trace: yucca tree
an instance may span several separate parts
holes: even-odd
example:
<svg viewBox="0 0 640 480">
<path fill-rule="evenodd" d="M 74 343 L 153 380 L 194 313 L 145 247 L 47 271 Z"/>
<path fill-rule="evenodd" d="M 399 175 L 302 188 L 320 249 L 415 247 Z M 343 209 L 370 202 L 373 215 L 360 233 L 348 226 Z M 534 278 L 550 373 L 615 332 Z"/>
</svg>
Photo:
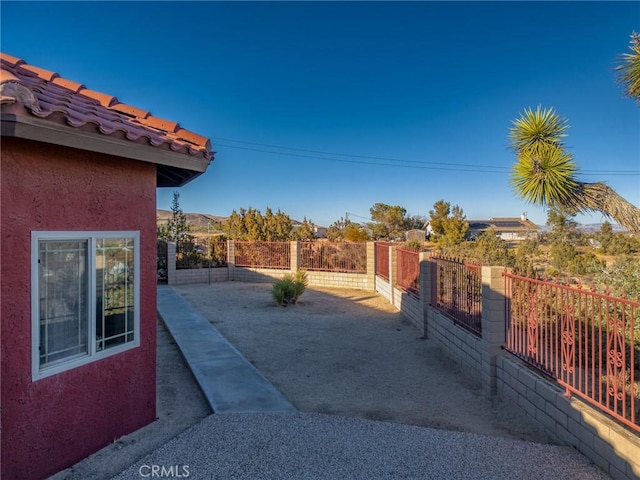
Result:
<svg viewBox="0 0 640 480">
<path fill-rule="evenodd" d="M 543 110 L 539 105 L 536 110 L 527 109 L 513 122 L 509 135 L 511 147 L 515 152 L 517 160 L 513 167 L 511 183 L 517 195 L 530 203 L 546 207 L 563 207 L 575 212 L 599 211 L 634 233 L 640 233 L 640 209 L 628 202 L 603 182 L 589 183 L 580 182 L 576 178 L 576 165 L 571 154 L 566 151 L 563 142 L 568 126 L 567 120 L 559 116 L 553 108 Z"/>
<path fill-rule="evenodd" d="M 631 53 L 626 53 L 621 55 L 621 64 L 616 67 L 619 83 L 622 84 L 626 95 L 635 99 L 640 105 L 640 35 L 634 31 L 631 35 L 630 46 Z"/>
</svg>

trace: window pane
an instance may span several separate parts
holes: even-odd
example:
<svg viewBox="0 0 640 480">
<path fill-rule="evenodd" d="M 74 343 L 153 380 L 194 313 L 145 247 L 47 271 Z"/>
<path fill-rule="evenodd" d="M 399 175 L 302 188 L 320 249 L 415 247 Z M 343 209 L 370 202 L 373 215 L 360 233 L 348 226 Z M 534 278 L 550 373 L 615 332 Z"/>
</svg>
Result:
<svg viewBox="0 0 640 480">
<path fill-rule="evenodd" d="M 129 342 L 134 340 L 134 240 L 130 238 L 106 238 L 96 240 L 96 324 L 97 346 L 98 351 Z"/>
<path fill-rule="evenodd" d="M 49 366 L 61 360 L 88 353 L 87 329 L 88 311 L 87 269 L 88 249 L 88 241 L 39 241 L 39 248 L 39 325 L 40 329 L 39 348 L 40 366 Z"/>
</svg>

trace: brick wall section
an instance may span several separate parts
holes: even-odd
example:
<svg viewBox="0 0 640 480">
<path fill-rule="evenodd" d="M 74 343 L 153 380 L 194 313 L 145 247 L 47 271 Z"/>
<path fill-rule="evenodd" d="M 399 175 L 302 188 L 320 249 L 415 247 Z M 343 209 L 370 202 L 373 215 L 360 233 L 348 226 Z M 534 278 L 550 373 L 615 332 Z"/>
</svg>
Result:
<svg viewBox="0 0 640 480">
<path fill-rule="evenodd" d="M 360 274 L 335 272 L 307 271 L 309 286 L 325 287 L 330 288 L 341 288 L 365 290 L 373 291 L 375 288 L 374 282 L 372 282 L 368 274 Z"/>
<path fill-rule="evenodd" d="M 393 287 L 394 299 L 393 305 L 402 313 L 405 318 L 411 322 L 414 327 L 423 333 L 424 327 L 424 318 L 422 304 L 420 297 L 410 293 L 404 292 L 406 291 Z"/>
<path fill-rule="evenodd" d="M 225 267 L 218 267 L 209 269 L 208 268 L 194 269 L 175 269 L 171 284 L 175 285 L 190 284 L 214 282 L 227 281 L 228 279 L 228 269 Z"/>
<path fill-rule="evenodd" d="M 276 269 L 263 269 L 248 267 L 234 267 L 233 279 L 234 281 L 245 282 L 270 283 L 278 279 L 282 278 L 283 275 L 292 273 L 290 270 Z"/>
<path fill-rule="evenodd" d="M 515 403 L 540 424 L 550 436 L 563 443 L 576 448 L 615 479 L 640 479 L 640 438 L 585 403 L 575 398 L 567 398 L 560 386 L 547 380 L 518 359 L 504 351 L 497 359 L 497 394 Z"/>
<path fill-rule="evenodd" d="M 476 377 L 482 373 L 482 340 L 454 323 L 450 318 L 442 314 L 432 307 L 428 307 L 426 325 L 427 334 L 428 338 L 436 342 L 442 349 L 446 355 L 462 366 L 465 371 L 469 372 L 472 376 Z"/>
<path fill-rule="evenodd" d="M 387 280 L 379 276 L 376 276 L 375 281 L 375 291 L 388 301 L 390 303 L 392 303 L 391 292 L 392 292 L 390 282 Z"/>
</svg>

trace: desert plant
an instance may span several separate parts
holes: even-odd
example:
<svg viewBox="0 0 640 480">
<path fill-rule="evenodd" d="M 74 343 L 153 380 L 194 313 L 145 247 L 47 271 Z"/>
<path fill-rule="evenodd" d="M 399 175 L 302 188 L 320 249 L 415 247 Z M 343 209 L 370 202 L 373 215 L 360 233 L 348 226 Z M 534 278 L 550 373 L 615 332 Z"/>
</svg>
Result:
<svg viewBox="0 0 640 480">
<path fill-rule="evenodd" d="M 553 108 L 543 110 L 539 105 L 535 112 L 531 109 L 525 109 L 520 118 L 514 121 L 509 134 L 511 145 L 516 154 L 516 162 L 513 167 L 511 182 L 516 194 L 527 202 L 545 207 L 559 207 L 574 213 L 582 213 L 590 211 L 602 212 L 606 216 L 612 218 L 632 232 L 640 233 L 640 209 L 623 198 L 603 182 L 589 183 L 581 182 L 576 179 L 577 166 L 571 153 L 566 150 L 563 139 L 568 128 L 567 120 L 558 115 Z"/>
<path fill-rule="evenodd" d="M 408 250 L 419 252 L 422 252 L 424 248 L 423 247 L 423 242 L 419 240 L 413 240 L 408 241 L 404 244 L 404 248 Z"/>
<path fill-rule="evenodd" d="M 306 271 L 302 270 L 298 270 L 295 274 L 286 274 L 280 279 L 275 282 L 272 289 L 272 295 L 274 300 L 277 305 L 285 307 L 291 304 L 296 304 L 299 297 L 303 294 L 308 283 L 308 279 Z"/>
</svg>

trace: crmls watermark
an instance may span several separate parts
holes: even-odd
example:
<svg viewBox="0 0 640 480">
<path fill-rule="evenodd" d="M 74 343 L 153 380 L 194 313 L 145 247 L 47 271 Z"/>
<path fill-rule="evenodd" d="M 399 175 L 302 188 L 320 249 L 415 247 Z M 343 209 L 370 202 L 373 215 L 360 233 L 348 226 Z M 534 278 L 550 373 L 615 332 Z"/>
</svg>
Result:
<svg viewBox="0 0 640 480">
<path fill-rule="evenodd" d="M 144 478 L 187 478 L 190 476 L 189 465 L 172 465 L 168 466 L 160 465 L 141 465 L 138 470 L 140 476 Z"/>
</svg>

